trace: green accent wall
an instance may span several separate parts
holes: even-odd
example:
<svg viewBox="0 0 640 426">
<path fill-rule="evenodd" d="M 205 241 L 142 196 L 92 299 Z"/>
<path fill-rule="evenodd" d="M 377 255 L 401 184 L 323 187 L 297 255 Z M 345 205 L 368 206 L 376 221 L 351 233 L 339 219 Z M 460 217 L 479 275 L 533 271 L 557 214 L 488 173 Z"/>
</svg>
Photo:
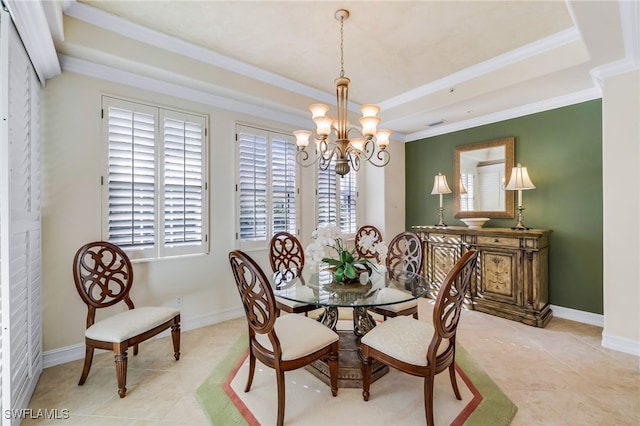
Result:
<svg viewBox="0 0 640 426">
<path fill-rule="evenodd" d="M 446 175 L 450 186 L 454 168 L 454 147 L 463 145 L 513 136 L 515 140 L 515 161 L 527 167 L 536 189 L 523 191 L 524 223 L 531 228 L 552 229 L 549 256 L 549 296 L 550 304 L 598 314 L 603 314 L 603 215 L 602 160 L 602 103 L 599 99 L 566 107 L 407 143 L 405 148 L 406 162 L 406 227 L 435 224 L 438 218 L 439 196 L 430 194 L 435 176 L 439 171 Z M 444 195 L 445 224 L 464 226 L 454 215 L 454 203 L 452 195 Z M 491 219 L 485 227 L 510 227 L 515 225 L 515 219 Z"/>
</svg>

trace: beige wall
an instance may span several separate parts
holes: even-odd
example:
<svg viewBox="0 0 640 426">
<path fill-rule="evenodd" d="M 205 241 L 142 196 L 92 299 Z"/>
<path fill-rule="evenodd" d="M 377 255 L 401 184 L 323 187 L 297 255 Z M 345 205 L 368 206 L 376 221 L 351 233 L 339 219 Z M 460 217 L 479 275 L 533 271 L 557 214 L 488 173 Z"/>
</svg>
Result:
<svg viewBox="0 0 640 426">
<path fill-rule="evenodd" d="M 603 102 L 603 141 L 604 267 L 604 320 L 603 345 L 615 349 L 621 348 L 626 351 L 635 346 L 636 354 L 640 354 L 640 147 L 640 70 L 605 79 Z"/>
<path fill-rule="evenodd" d="M 84 243 L 101 239 L 101 156 L 102 152 L 100 112 L 102 94 L 208 114 L 210 129 L 210 234 L 211 254 L 134 263 L 136 277 L 132 297 L 137 305 L 175 306 L 176 297 L 183 296 L 182 316 L 183 324 L 204 324 L 243 314 L 228 263 L 228 252 L 236 247 L 235 190 L 235 155 L 234 144 L 236 123 L 250 124 L 287 132 L 294 130 L 290 126 L 128 86 L 65 71 L 61 76 L 47 82 L 42 114 L 43 118 L 43 294 L 44 350 L 48 351 L 82 343 L 86 308 L 77 295 L 72 278 L 72 261 L 76 250 Z M 300 226 L 302 243 L 306 246 L 316 225 L 315 170 L 311 167 L 301 169 Z M 358 178 L 362 188 L 359 220 L 367 220 L 364 210 L 384 212 L 385 195 L 377 184 L 372 206 L 366 206 L 368 173 L 373 167 L 364 166 Z M 403 177 L 401 182 L 395 179 L 394 197 L 404 199 L 404 148 L 402 143 L 392 141 L 393 156 L 388 170 Z M 265 269 L 269 268 L 266 250 L 249 252 Z M 402 211 L 392 217 L 393 228 L 404 228 L 404 204 L 402 200 Z M 371 176 L 383 182 L 391 179 L 384 174 L 386 169 L 376 169 L 380 174 Z"/>
</svg>

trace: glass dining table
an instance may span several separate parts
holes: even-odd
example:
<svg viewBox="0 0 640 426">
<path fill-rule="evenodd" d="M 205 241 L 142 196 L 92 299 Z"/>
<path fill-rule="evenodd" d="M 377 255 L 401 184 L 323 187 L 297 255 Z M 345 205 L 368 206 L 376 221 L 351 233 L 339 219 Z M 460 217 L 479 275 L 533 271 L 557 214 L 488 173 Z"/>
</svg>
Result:
<svg viewBox="0 0 640 426">
<path fill-rule="evenodd" d="M 376 320 L 368 313 L 368 308 L 406 302 L 429 295 L 430 285 L 421 275 L 403 269 L 389 269 L 381 265 L 374 265 L 371 272 L 363 272 L 356 283 L 345 284 L 336 282 L 331 271 L 327 270 L 324 266 L 303 268 L 302 273 L 295 269 L 284 270 L 274 273 L 271 277 L 271 284 L 276 296 L 294 302 L 314 305 L 325 309 L 317 320 L 335 331 L 339 318 L 338 308 L 351 308 L 353 312 L 353 331 L 340 330 L 340 369 L 338 383 L 339 387 L 361 387 L 359 343 L 360 338 L 376 326 Z M 328 380 L 328 368 L 323 362 L 316 362 L 311 366 L 317 371 L 309 370 L 323 381 Z M 373 365 L 373 381 L 385 374 L 389 370 L 385 364 Z"/>
</svg>

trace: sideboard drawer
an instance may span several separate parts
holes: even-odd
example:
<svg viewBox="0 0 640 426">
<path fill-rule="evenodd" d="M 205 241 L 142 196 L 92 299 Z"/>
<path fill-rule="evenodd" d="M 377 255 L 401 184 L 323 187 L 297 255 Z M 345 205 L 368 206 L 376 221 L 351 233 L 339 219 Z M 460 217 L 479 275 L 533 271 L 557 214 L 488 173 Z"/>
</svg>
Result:
<svg viewBox="0 0 640 426">
<path fill-rule="evenodd" d="M 476 241 L 476 245 L 480 246 L 484 245 L 497 246 L 516 248 L 520 247 L 520 239 L 511 237 L 487 236 L 482 236 L 478 235 Z"/>
</svg>

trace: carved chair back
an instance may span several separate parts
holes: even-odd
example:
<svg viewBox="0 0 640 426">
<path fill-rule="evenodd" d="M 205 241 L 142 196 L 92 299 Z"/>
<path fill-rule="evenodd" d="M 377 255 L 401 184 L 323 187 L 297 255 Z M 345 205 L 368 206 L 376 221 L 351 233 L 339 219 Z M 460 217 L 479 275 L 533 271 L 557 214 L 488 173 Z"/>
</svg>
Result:
<svg viewBox="0 0 640 426">
<path fill-rule="evenodd" d="M 416 274 L 420 274 L 422 270 L 423 260 L 423 246 L 421 240 L 416 233 L 408 232 L 402 232 L 393 238 L 388 247 L 388 252 L 386 261 L 386 265 L 389 270 L 394 269 L 400 269 L 411 272 Z"/>
<path fill-rule="evenodd" d="M 471 278 L 475 272 L 475 268 L 477 260 L 478 252 L 473 250 L 468 250 L 454 266 L 446 276 L 437 296 L 434 306 L 433 317 L 434 334 L 427 351 L 427 359 L 431 365 L 435 365 L 436 356 L 439 347 L 443 340 L 448 340 L 448 350 L 455 352 L 455 340 L 457 328 L 465 296 L 469 288 Z"/>
<path fill-rule="evenodd" d="M 270 264 L 273 272 L 284 270 L 297 269 L 300 273 L 304 266 L 305 254 L 301 243 L 295 236 L 287 232 L 279 232 L 274 235 L 270 242 L 269 254 Z"/>
<path fill-rule="evenodd" d="M 379 262 L 379 257 L 377 253 L 370 248 L 365 248 L 360 246 L 360 241 L 364 238 L 368 237 L 372 237 L 374 243 L 382 242 L 382 235 L 380 231 L 374 226 L 370 225 L 364 225 L 357 230 L 355 237 L 355 246 L 356 252 L 360 258 L 374 259 Z"/>
<path fill-rule="evenodd" d="M 129 295 L 133 282 L 133 270 L 130 260 L 124 251 L 116 245 L 108 242 L 98 241 L 85 244 L 76 253 L 74 260 L 73 274 L 76 288 L 81 298 L 88 305 L 87 324 L 88 329 L 95 321 L 95 315 L 96 309 L 108 307 L 124 301 L 130 309 L 134 309 L 134 305 Z"/>
<path fill-rule="evenodd" d="M 255 333 L 264 334 L 276 335 L 272 333 L 277 316 L 275 296 L 264 273 L 257 263 L 249 256 L 241 251 L 237 250 L 229 253 L 229 259 L 231 267 L 242 302 L 249 326 L 250 338 L 252 341 Z M 280 345 L 274 344 L 274 348 Z"/>
</svg>

